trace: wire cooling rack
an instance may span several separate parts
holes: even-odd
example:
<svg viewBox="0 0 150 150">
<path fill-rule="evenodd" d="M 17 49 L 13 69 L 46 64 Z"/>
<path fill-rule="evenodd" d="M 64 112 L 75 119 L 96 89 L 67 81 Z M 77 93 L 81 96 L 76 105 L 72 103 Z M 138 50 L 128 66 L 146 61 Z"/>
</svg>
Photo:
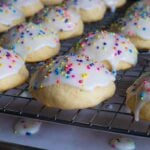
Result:
<svg viewBox="0 0 150 150">
<path fill-rule="evenodd" d="M 127 134 L 139 136 L 150 137 L 150 124 L 144 121 L 134 122 L 134 118 L 132 114 L 126 112 L 125 105 L 126 94 L 125 92 L 128 87 L 143 73 L 150 70 L 150 53 L 141 53 L 139 56 L 139 61 L 137 65 L 133 68 L 127 71 L 118 72 L 116 81 L 117 89 L 116 94 L 110 99 L 93 108 L 84 109 L 80 110 L 63 110 L 50 108 L 46 107 L 40 103 L 35 100 L 27 94 L 28 87 L 28 83 L 24 84 L 24 85 L 0 94 L 0 113 L 7 114 L 12 116 L 25 117 L 42 120 L 45 121 L 58 123 L 77 126 L 87 128 L 100 130 L 112 132 Z M 133 2 L 129 2 L 125 7 L 120 9 L 115 13 L 108 12 L 105 17 L 103 21 L 97 23 L 87 24 L 85 27 L 85 33 L 97 30 L 98 29 L 108 28 L 112 22 L 116 21 L 123 16 L 126 9 Z M 81 38 L 78 38 L 69 40 L 62 42 L 62 54 L 68 50 L 74 44 Z M 44 63 L 42 62 L 38 64 L 26 64 L 31 73 L 35 71 L 39 66 Z"/>
</svg>

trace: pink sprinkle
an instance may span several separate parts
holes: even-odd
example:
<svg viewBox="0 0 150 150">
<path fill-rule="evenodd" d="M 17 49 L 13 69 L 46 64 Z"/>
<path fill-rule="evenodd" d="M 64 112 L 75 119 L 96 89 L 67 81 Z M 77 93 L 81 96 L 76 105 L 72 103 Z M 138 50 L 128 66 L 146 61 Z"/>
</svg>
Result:
<svg viewBox="0 0 150 150">
<path fill-rule="evenodd" d="M 115 148 L 115 145 L 114 144 L 110 145 L 114 148 Z"/>
<path fill-rule="evenodd" d="M 93 33 L 89 33 L 88 36 L 89 37 L 93 37 L 95 35 Z"/>
<path fill-rule="evenodd" d="M 75 75 L 72 75 L 72 78 L 75 78 Z"/>
<path fill-rule="evenodd" d="M 69 67 L 73 66 L 72 65 L 72 63 L 67 66 Z"/>
<path fill-rule="evenodd" d="M 145 81 L 144 80 L 144 84 L 147 84 L 149 82 Z"/>
<path fill-rule="evenodd" d="M 83 82 L 83 80 L 79 80 L 79 83 L 82 84 Z"/>
<path fill-rule="evenodd" d="M 90 66 L 87 66 L 87 69 L 91 69 Z"/>
<path fill-rule="evenodd" d="M 135 33 L 131 31 L 129 32 L 128 33 L 129 36 L 134 36 L 135 34 Z"/>
<path fill-rule="evenodd" d="M 86 44 L 86 42 L 82 42 L 81 45 L 83 48 Z"/>
<path fill-rule="evenodd" d="M 57 80 L 56 83 L 59 84 L 60 82 L 60 80 Z"/>
</svg>

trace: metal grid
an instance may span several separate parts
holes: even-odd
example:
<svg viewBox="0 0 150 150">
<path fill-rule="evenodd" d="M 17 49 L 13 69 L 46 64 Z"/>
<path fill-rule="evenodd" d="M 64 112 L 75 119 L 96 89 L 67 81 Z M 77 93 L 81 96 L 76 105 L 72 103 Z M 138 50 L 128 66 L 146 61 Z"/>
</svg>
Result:
<svg viewBox="0 0 150 150">
<path fill-rule="evenodd" d="M 64 110 L 48 108 L 44 106 L 40 103 L 33 99 L 29 95 L 25 95 L 28 88 L 28 84 L 27 83 L 22 86 L 8 91 L 0 94 L 0 113 L 9 115 L 13 116 L 26 117 L 46 121 L 60 123 L 70 125 L 78 126 L 82 127 L 107 131 L 127 134 L 139 136 L 150 137 L 150 123 L 142 121 L 138 122 L 134 122 L 134 118 L 132 114 L 127 113 L 125 109 L 125 101 L 126 95 L 125 91 L 143 72 L 150 71 L 150 54 L 141 53 L 139 57 L 139 62 L 136 67 L 135 67 L 130 70 L 123 72 L 118 72 L 116 84 L 117 86 L 117 92 L 112 98 L 105 102 L 95 107 L 81 110 L 64 111 Z M 118 19 L 123 15 L 125 10 L 130 4 L 129 2 L 124 8 L 119 10 L 113 14 L 109 12 L 107 13 L 105 18 L 102 22 L 89 24 L 85 25 L 85 33 L 90 31 L 94 31 L 101 28 L 105 28 L 109 27 L 110 23 Z M 80 38 L 68 40 L 62 43 L 62 53 L 69 49 L 73 44 L 77 42 Z M 27 66 L 31 73 L 38 67 L 44 63 L 41 63 L 32 65 L 28 64 Z"/>
</svg>

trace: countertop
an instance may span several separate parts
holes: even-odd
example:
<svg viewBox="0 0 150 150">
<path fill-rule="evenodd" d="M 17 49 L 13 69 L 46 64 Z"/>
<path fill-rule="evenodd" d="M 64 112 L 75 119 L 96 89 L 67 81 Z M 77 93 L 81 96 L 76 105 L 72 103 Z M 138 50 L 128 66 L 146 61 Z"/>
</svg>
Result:
<svg viewBox="0 0 150 150">
<path fill-rule="evenodd" d="M 3 141 L 11 143 L 16 143 L 18 144 L 41 148 L 51 150 L 103 150 L 113 150 L 108 144 L 111 138 L 115 137 L 118 135 L 111 133 L 103 132 L 95 130 L 85 129 L 77 127 L 66 125 L 61 125 L 53 123 L 48 123 L 44 122 L 41 127 L 40 131 L 36 134 L 31 136 L 25 136 L 15 135 L 13 132 L 13 127 L 16 122 L 19 119 L 8 116 L 0 115 L 0 141 Z M 131 137 L 136 143 L 136 150 L 142 150 L 142 149 L 146 150 L 150 150 L 150 139 L 148 138 L 135 137 Z"/>
</svg>

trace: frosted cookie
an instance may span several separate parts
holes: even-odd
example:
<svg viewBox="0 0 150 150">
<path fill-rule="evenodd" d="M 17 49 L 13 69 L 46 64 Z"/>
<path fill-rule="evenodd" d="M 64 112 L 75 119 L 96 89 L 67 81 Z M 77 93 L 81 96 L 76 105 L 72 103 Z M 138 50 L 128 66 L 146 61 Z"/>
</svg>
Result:
<svg viewBox="0 0 150 150">
<path fill-rule="evenodd" d="M 29 119 L 20 119 L 16 124 L 14 128 L 14 133 L 20 135 L 25 135 L 30 136 L 37 133 L 38 132 L 39 132 L 41 126 L 41 122 L 39 121 L 37 121 Z"/>
<path fill-rule="evenodd" d="M 55 55 L 59 52 L 60 46 L 59 39 L 56 33 L 54 32 L 49 30 L 40 25 L 38 25 L 31 23 L 25 23 L 21 25 L 8 31 L 7 33 L 3 35 L 0 41 L 0 44 L 4 47 L 10 49 L 11 49 L 23 58 L 27 62 L 34 62 L 43 61 Z"/>
<path fill-rule="evenodd" d="M 89 60 L 84 57 L 76 56 L 77 55 L 71 56 L 62 56 L 52 60 L 44 66 L 37 71 L 32 77 L 29 90 L 34 98 L 35 98 L 47 106 L 59 108 L 64 109 L 75 109 L 91 107 L 96 105 L 105 100 L 109 98 L 114 94 L 115 90 L 114 77 L 102 64 L 93 62 Z"/>
<path fill-rule="evenodd" d="M 132 67 L 137 64 L 137 59 L 138 53 L 134 45 L 127 39 L 125 37 L 118 34 L 113 33 L 104 31 L 101 32 L 89 33 L 85 38 L 81 39 L 81 40 L 76 46 L 73 50 L 76 53 L 80 55 L 83 55 L 89 58 L 90 59 L 100 62 L 102 62 L 108 69 L 116 71 L 117 70 L 124 70 Z"/>
<path fill-rule="evenodd" d="M 25 19 L 24 15 L 18 10 L 12 6 L 10 5 L 0 3 L 0 32 L 2 32 L 6 31 L 12 27 L 22 23 Z"/>
<path fill-rule="evenodd" d="M 112 139 L 110 143 L 111 147 L 117 150 L 135 150 L 135 143 L 132 139 L 124 137 L 116 137 Z"/>
<path fill-rule="evenodd" d="M 126 104 L 129 110 L 134 113 L 135 119 L 137 121 L 139 121 L 139 119 L 144 119 L 142 120 L 150 121 L 150 108 L 149 110 L 150 106 L 150 72 L 143 74 L 140 78 L 135 81 L 133 85 L 130 86 L 127 90 L 127 95 Z"/>
<path fill-rule="evenodd" d="M 142 49 L 150 49 L 150 1 L 145 0 L 137 2 L 130 7 L 125 16 L 123 19 L 123 24 L 121 26 L 121 32 L 125 35 L 130 38 L 131 41 L 135 44 L 137 48 Z"/>
<path fill-rule="evenodd" d="M 67 0 L 66 5 L 71 8 L 72 8 L 78 12 L 79 12 L 79 13 L 81 16 L 83 21 L 86 22 L 94 22 L 100 20 L 104 17 L 106 11 L 106 7 L 104 2 L 101 0 Z"/>
<path fill-rule="evenodd" d="M 0 92 L 5 91 L 20 85 L 24 83 L 27 79 L 29 74 L 27 69 L 26 68 L 23 60 L 17 55 L 12 52 L 12 51 L 1 48 L 0 49 Z"/>
<path fill-rule="evenodd" d="M 43 8 L 43 5 L 40 0 L 1 0 L 5 3 L 13 6 L 20 11 L 27 17 L 33 16 L 35 14 Z"/>
<path fill-rule="evenodd" d="M 54 6 L 51 10 L 50 8 L 45 9 L 38 14 L 36 18 L 33 19 L 35 23 L 41 23 L 48 28 L 53 28 L 53 30 L 57 31 L 60 38 L 62 40 L 78 36 L 82 34 L 83 33 L 83 29 L 84 27 L 83 23 L 79 14 L 73 10 L 68 8 L 64 6 L 61 7 L 59 6 L 55 7 Z"/>
<path fill-rule="evenodd" d="M 56 5 L 61 3 L 65 0 L 41 0 L 43 4 L 48 5 Z"/>
<path fill-rule="evenodd" d="M 126 2 L 128 0 L 104 0 L 104 1 L 108 8 L 109 7 L 112 11 L 113 13 L 116 9 L 117 8 L 123 6 Z"/>
</svg>

